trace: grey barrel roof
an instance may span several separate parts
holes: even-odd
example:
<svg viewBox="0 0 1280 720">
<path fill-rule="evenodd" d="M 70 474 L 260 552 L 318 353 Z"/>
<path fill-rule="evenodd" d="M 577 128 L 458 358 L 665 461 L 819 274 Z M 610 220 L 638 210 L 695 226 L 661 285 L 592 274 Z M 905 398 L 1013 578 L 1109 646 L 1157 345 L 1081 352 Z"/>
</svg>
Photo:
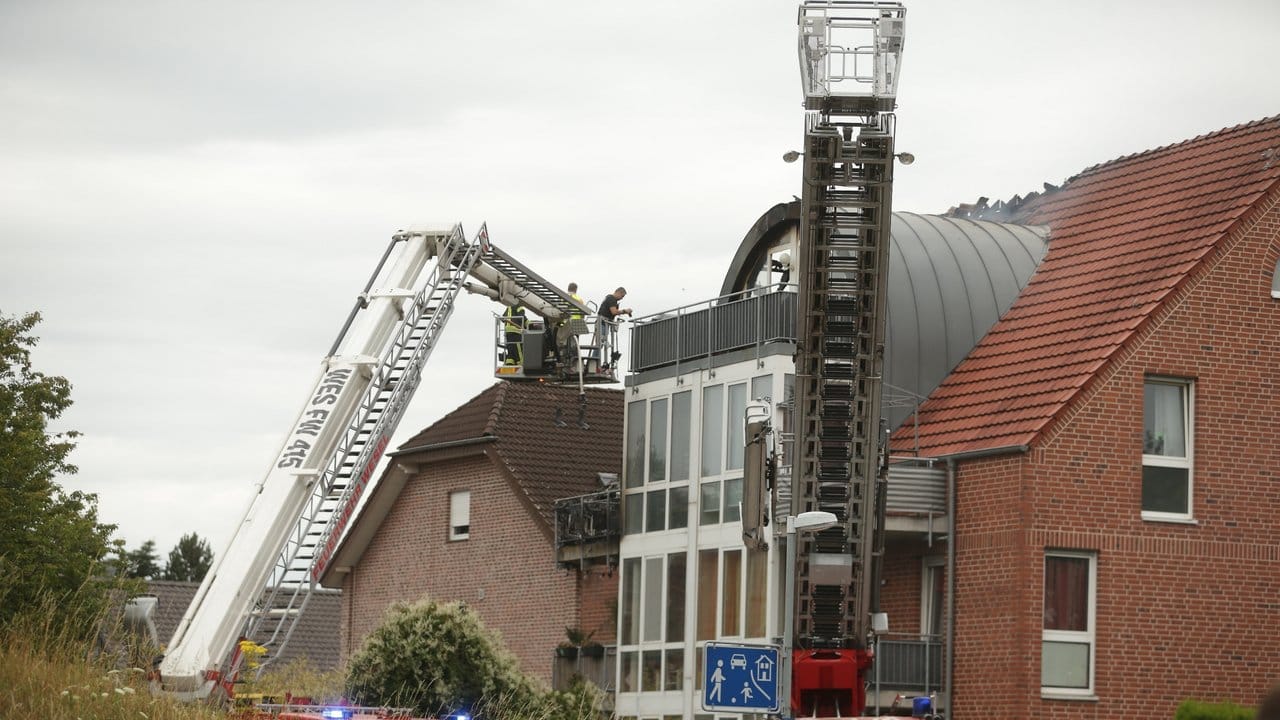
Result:
<svg viewBox="0 0 1280 720">
<path fill-rule="evenodd" d="M 925 398 L 972 349 L 1014 301 L 1029 280 L 1047 250 L 1048 228 L 901 212 L 894 213 L 891 236 L 884 387 L 889 425 L 894 428 L 914 410 L 913 398 Z"/>
<path fill-rule="evenodd" d="M 885 414 L 891 428 L 896 428 L 946 376 L 963 359 L 1015 300 L 1047 252 L 1049 228 L 895 211 L 891 231 L 884 383 Z M 744 237 L 726 273 L 721 295 L 747 288 L 770 249 L 795 236 L 799 223 L 798 202 L 776 205 L 760 217 Z"/>
</svg>

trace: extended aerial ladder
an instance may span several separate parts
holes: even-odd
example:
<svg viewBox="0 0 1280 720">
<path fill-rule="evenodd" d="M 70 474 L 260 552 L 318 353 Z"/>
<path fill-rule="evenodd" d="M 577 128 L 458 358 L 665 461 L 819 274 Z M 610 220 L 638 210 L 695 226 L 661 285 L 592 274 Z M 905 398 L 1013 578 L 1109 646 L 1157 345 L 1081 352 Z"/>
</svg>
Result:
<svg viewBox="0 0 1280 720">
<path fill-rule="evenodd" d="M 230 695 L 242 661 L 239 640 L 261 638 L 271 660 L 284 647 L 306 607 L 405 410 L 422 379 L 424 368 L 463 290 L 481 293 L 505 304 L 526 307 L 540 318 L 541 327 L 529 333 L 560 333 L 561 346 L 530 360 L 528 372 L 509 373 L 499 364 L 496 373 L 499 378 L 574 381 L 581 385 L 616 382 L 615 370 L 605 370 L 579 350 L 577 338 L 584 327 L 569 322 L 589 312 L 573 298 L 492 245 L 483 226 L 474 241 L 467 241 L 460 224 L 446 230 L 413 230 L 396 233 L 329 352 L 301 410 L 231 540 L 204 579 L 166 649 L 158 668 L 162 690 L 190 700 L 221 692 Z M 613 352 L 607 333 L 587 344 L 590 352 Z"/>
<path fill-rule="evenodd" d="M 883 541 L 883 477 L 880 420 L 894 153 L 894 108 L 906 9 L 897 2 L 807 1 L 799 9 L 799 52 L 807 118 L 803 157 L 803 188 L 797 274 L 799 280 L 792 514 L 824 510 L 836 515 L 836 525 L 811 535 L 799 535 L 793 624 L 795 645 L 791 660 L 791 709 L 797 716 L 844 717 L 859 714 L 865 705 L 863 673 L 872 661 L 872 600 Z"/>
</svg>

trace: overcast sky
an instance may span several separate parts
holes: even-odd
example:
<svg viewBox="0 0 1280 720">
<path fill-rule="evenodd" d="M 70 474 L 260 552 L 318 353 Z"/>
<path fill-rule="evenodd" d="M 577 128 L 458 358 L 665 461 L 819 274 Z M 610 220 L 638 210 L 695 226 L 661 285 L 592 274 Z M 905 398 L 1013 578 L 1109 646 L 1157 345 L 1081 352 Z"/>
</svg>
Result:
<svg viewBox="0 0 1280 720">
<path fill-rule="evenodd" d="M 577 281 L 591 301 L 624 284 L 638 315 L 713 296 L 741 237 L 766 209 L 799 193 L 799 166 L 780 161 L 803 137 L 794 1 L 587 2 L 75 2 L 6 0 L 0 8 L 0 314 L 42 311 L 38 368 L 71 379 L 75 403 L 59 426 L 85 433 L 71 459 L 81 468 L 63 486 L 99 493 L 101 514 L 132 547 L 154 538 L 163 557 L 184 532 L 196 531 L 221 552 L 309 391 L 316 369 L 392 232 L 411 224 L 462 222 L 470 235 L 486 220 L 494 242 L 555 282 Z M 917 163 L 896 173 L 895 209 L 935 213 L 982 196 L 998 199 L 1041 189 L 1100 162 L 1280 112 L 1280 4 L 1273 0 L 1173 1 L 915 0 L 909 2 L 898 112 L 898 148 L 916 154 Z M 490 385 L 489 301 L 469 296 L 461 301 L 395 439 L 396 444 Z"/>
</svg>

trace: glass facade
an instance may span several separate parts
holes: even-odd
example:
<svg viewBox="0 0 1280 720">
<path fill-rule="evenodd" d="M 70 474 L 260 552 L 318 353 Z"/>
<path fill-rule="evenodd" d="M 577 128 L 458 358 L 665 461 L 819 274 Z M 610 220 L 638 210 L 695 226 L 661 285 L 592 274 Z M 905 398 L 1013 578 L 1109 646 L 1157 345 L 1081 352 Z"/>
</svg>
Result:
<svg viewBox="0 0 1280 720">
<path fill-rule="evenodd" d="M 619 714 L 662 718 L 683 707 L 698 712 L 702 645 L 709 641 L 769 642 L 771 552 L 747 551 L 742 544 L 740 522 L 745 454 L 745 411 L 755 401 L 770 402 L 783 374 L 761 374 L 758 363 L 742 363 L 740 374 L 720 367 L 721 380 L 702 373 L 666 384 L 667 393 L 650 386 L 627 398 L 623 495 L 624 538 L 619 606 L 618 690 L 621 703 L 628 694 L 643 694 L 645 712 L 626 711 Z M 789 356 L 781 356 L 778 369 L 789 368 Z M 683 712 L 672 717 L 693 717 Z"/>
</svg>

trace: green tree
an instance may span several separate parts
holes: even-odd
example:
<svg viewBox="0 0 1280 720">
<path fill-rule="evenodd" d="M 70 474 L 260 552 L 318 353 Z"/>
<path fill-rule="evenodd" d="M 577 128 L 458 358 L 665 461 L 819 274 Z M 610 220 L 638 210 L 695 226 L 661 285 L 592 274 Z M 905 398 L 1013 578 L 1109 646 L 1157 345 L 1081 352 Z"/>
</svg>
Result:
<svg viewBox="0 0 1280 720">
<path fill-rule="evenodd" d="M 67 493 L 53 480 L 60 474 L 73 474 L 78 469 L 67 460 L 78 432 L 50 432 L 48 425 L 71 405 L 71 384 L 64 377 L 48 376 L 33 369 L 30 354 L 38 339 L 32 332 L 41 316 L 34 312 L 16 318 L 0 314 L 0 499 L 0 588 L 0 626 L 44 600 L 64 601 L 77 594 L 84 596 L 76 607 L 99 607 L 107 601 L 107 583 L 88 583 L 103 570 L 99 565 L 113 549 L 120 552 L 119 542 L 111 540 L 116 526 L 98 522 L 96 495 L 77 491 Z"/>
<path fill-rule="evenodd" d="M 124 574 L 130 578 L 153 579 L 161 577 L 161 570 L 155 541 L 149 539 L 136 549 L 127 552 L 123 554 Z"/>
<path fill-rule="evenodd" d="M 167 565 L 164 572 L 164 580 L 201 581 L 212 565 L 213 553 L 208 542 L 193 532 L 184 535 L 169 553 Z"/>
</svg>

